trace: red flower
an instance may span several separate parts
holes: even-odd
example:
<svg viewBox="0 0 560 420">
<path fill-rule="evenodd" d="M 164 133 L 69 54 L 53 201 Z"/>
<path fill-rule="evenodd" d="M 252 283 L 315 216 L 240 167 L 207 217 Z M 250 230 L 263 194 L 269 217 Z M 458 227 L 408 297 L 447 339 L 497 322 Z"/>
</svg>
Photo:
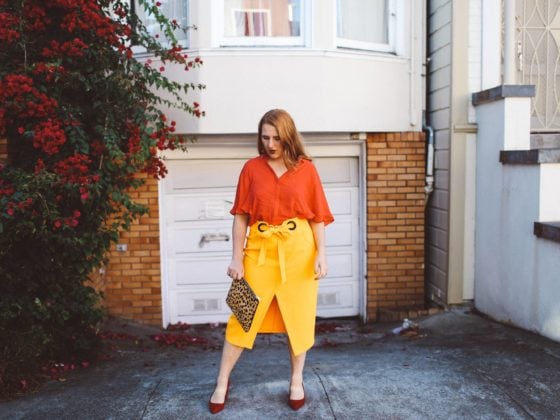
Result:
<svg viewBox="0 0 560 420">
<path fill-rule="evenodd" d="M 33 145 L 35 148 L 42 149 L 46 154 L 51 155 L 59 152 L 61 146 L 66 143 L 67 139 L 66 135 L 59 122 L 55 120 L 49 119 L 46 121 L 42 121 L 34 128 L 35 134 L 33 141 Z"/>
<path fill-rule="evenodd" d="M 156 1 L 156 6 L 159 7 L 163 4 L 162 3 L 158 1 L 157 3 Z"/>
</svg>

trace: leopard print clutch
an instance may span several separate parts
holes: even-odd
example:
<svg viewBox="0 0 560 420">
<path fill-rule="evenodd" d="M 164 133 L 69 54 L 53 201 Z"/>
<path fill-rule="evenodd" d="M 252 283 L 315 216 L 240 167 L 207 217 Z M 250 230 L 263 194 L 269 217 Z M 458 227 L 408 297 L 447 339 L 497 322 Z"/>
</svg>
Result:
<svg viewBox="0 0 560 420">
<path fill-rule="evenodd" d="M 254 292 L 244 278 L 239 279 L 234 279 L 229 290 L 226 298 L 226 302 L 241 325 L 244 331 L 248 332 L 251 327 L 255 313 L 257 309 L 260 299 Z"/>
</svg>

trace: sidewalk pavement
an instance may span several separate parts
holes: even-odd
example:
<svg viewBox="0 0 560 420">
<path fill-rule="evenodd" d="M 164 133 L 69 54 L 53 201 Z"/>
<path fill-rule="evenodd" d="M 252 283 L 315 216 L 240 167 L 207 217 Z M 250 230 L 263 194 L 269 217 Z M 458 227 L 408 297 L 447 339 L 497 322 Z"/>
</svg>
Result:
<svg viewBox="0 0 560 420">
<path fill-rule="evenodd" d="M 148 336 L 162 332 L 157 329 L 121 323 L 115 327 L 135 338 L 106 342 L 113 351 L 113 359 L 93 363 L 89 368 L 72 371 L 63 381 L 49 381 L 38 393 L 0 404 L 0 419 L 245 419 L 303 418 L 322 419 L 560 419 L 560 344 L 537 335 L 488 320 L 463 308 L 444 312 L 417 320 L 420 328 L 397 335 L 391 331 L 401 323 L 383 323 L 360 325 L 358 321 L 345 319 L 319 321 L 315 347 L 308 354 L 305 372 L 306 405 L 296 413 L 287 406 L 289 361 L 285 338 L 280 335 L 259 335 L 254 350 L 245 352 L 231 376 L 230 396 L 224 411 L 213 416 L 208 412 L 207 403 L 213 388 L 219 362 L 223 327 L 198 326 L 181 333 L 199 336 L 204 346 L 188 346 L 182 349 L 158 344 Z"/>
</svg>

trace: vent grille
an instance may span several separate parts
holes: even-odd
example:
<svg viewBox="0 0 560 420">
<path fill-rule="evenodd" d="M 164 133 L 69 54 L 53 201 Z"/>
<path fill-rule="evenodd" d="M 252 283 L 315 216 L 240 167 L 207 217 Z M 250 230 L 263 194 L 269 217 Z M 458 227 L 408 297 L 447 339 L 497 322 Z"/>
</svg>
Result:
<svg viewBox="0 0 560 420">
<path fill-rule="evenodd" d="M 215 312 L 221 310 L 220 299 L 193 299 L 193 312 Z"/>
</svg>

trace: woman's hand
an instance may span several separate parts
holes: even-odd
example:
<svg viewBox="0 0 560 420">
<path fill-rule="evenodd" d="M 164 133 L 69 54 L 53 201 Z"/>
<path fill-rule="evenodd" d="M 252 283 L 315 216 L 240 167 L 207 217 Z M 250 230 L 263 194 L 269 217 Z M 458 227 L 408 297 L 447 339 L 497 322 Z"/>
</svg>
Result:
<svg viewBox="0 0 560 420">
<path fill-rule="evenodd" d="M 325 241 L 325 227 L 323 222 L 316 222 L 310 221 L 310 225 L 312 229 L 317 251 L 314 268 L 316 280 L 320 279 L 326 276 L 328 268 L 326 260 Z"/>
<path fill-rule="evenodd" d="M 315 264 L 314 268 L 315 274 L 315 279 L 318 280 L 325 277 L 327 274 L 328 269 L 326 259 L 324 253 L 318 253 L 315 260 Z"/>
<path fill-rule="evenodd" d="M 244 276 L 243 257 L 243 252 L 249 219 L 248 215 L 242 214 L 236 214 L 233 221 L 232 232 L 233 253 L 231 262 L 227 270 L 227 275 L 233 279 L 240 279 Z"/>
<path fill-rule="evenodd" d="M 244 275 L 244 270 L 243 263 L 234 259 L 233 258 L 227 270 L 227 275 L 233 279 L 241 279 Z"/>
</svg>

